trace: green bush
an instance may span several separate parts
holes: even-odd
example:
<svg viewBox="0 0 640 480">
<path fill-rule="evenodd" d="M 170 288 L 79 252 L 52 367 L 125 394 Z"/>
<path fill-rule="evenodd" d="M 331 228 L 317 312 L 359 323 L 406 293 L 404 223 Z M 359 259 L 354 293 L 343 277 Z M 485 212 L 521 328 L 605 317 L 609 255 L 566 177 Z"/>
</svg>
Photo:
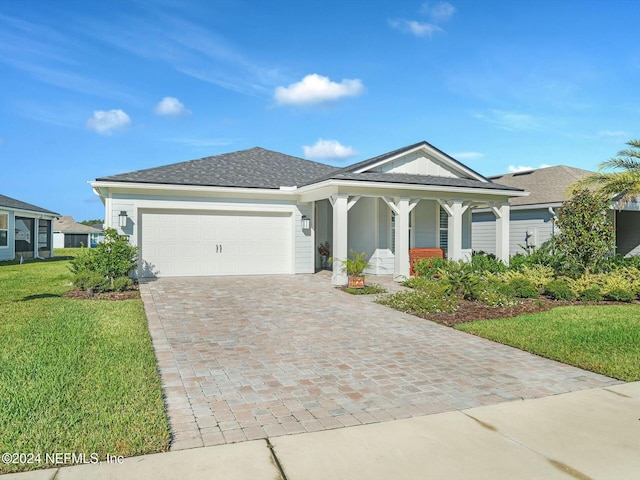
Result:
<svg viewBox="0 0 640 480">
<path fill-rule="evenodd" d="M 133 281 L 128 277 L 127 277 L 121 276 L 123 277 L 118 277 L 114 279 L 112 286 L 114 291 L 121 292 L 125 291 L 129 289 L 133 286 Z"/>
<path fill-rule="evenodd" d="M 603 300 L 603 296 L 599 286 L 596 285 L 585 289 L 577 296 L 580 301 L 593 302 L 598 302 Z"/>
<path fill-rule="evenodd" d="M 436 275 L 438 271 L 448 263 L 448 260 L 440 258 L 435 257 L 433 258 L 426 258 L 418 260 L 414 265 L 414 272 L 421 277 L 429 279 Z"/>
<path fill-rule="evenodd" d="M 500 306 L 511 306 L 517 304 L 518 302 L 515 298 L 515 289 L 510 284 L 499 281 L 490 281 L 480 283 L 474 292 L 474 299 L 486 305 L 495 307 Z"/>
<path fill-rule="evenodd" d="M 449 312 L 454 312 L 457 308 L 457 301 L 454 295 L 448 292 L 447 286 L 437 281 L 431 281 L 422 284 L 420 288 L 409 291 L 404 291 L 393 294 L 385 295 L 378 298 L 377 303 L 389 306 L 397 310 L 407 313 L 421 315 L 430 313 Z"/>
<path fill-rule="evenodd" d="M 607 293 L 606 296 L 609 300 L 624 302 L 631 302 L 635 300 L 635 294 L 631 290 L 620 288 L 614 288 Z"/>
<path fill-rule="evenodd" d="M 99 244 L 96 248 L 82 250 L 75 258 L 71 260 L 69 268 L 76 278 L 81 284 L 88 278 L 86 274 L 91 274 L 94 282 L 100 277 L 107 280 L 108 286 L 105 290 L 113 290 L 115 280 L 121 277 L 127 277 L 136 268 L 138 248 L 130 245 L 127 237 L 119 235 L 115 229 L 105 229 L 104 236 L 104 242 Z M 78 288 L 82 288 L 75 280 L 74 283 Z M 123 281 L 120 281 L 119 286 L 123 286 Z"/>
<path fill-rule="evenodd" d="M 474 293 L 480 284 L 480 275 L 474 272 L 470 263 L 461 261 L 448 261 L 443 267 L 438 270 L 438 274 L 442 282 L 446 287 L 449 293 L 465 299 L 473 300 L 475 297 Z"/>
<path fill-rule="evenodd" d="M 544 293 L 550 297 L 556 300 L 572 300 L 576 297 L 573 292 L 569 286 L 567 282 L 561 279 L 557 279 L 551 281 L 546 285 Z"/>
<path fill-rule="evenodd" d="M 96 293 L 106 292 L 106 291 L 110 290 L 111 282 L 104 276 L 96 272 L 85 271 L 75 275 L 73 279 L 74 285 L 81 290 L 86 291 L 90 291 Z"/>
<path fill-rule="evenodd" d="M 521 298 L 536 298 L 540 295 L 538 289 L 531 281 L 526 278 L 513 278 L 508 284 L 513 288 L 514 292 L 514 296 Z"/>
<path fill-rule="evenodd" d="M 489 272 L 493 274 L 501 273 L 507 271 L 507 266 L 493 254 L 489 254 L 482 252 L 477 252 L 472 255 L 471 262 L 472 270 L 477 273 L 481 274 L 485 272 Z"/>
</svg>

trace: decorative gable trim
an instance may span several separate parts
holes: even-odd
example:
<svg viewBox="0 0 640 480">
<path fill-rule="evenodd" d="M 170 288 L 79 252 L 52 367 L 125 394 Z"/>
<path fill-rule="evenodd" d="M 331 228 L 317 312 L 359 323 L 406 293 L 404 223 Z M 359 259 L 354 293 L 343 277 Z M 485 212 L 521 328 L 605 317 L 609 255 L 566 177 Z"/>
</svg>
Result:
<svg viewBox="0 0 640 480">
<path fill-rule="evenodd" d="M 427 157 L 443 165 L 445 169 L 448 169 L 460 174 L 461 178 L 466 178 L 488 183 L 488 179 L 457 161 L 453 158 L 441 151 L 426 142 L 407 148 L 408 149 L 393 152 L 388 156 L 379 157 L 379 159 L 370 163 L 366 163 L 352 170 L 353 173 L 359 173 L 380 171 L 380 167 L 416 153 L 422 152 Z"/>
</svg>

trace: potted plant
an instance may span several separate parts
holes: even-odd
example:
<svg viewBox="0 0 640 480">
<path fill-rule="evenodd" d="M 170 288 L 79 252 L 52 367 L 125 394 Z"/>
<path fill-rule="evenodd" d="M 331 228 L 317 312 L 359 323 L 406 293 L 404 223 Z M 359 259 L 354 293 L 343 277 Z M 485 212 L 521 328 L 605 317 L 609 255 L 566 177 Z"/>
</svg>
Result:
<svg viewBox="0 0 640 480">
<path fill-rule="evenodd" d="M 330 255 L 330 245 L 328 241 L 325 242 L 318 245 L 318 252 L 321 257 L 321 268 L 326 270 L 327 266 L 327 261 Z"/>
<path fill-rule="evenodd" d="M 369 259 L 366 258 L 366 253 L 362 252 L 358 253 L 353 250 L 350 251 L 351 258 L 345 259 L 342 266 L 343 272 L 347 274 L 348 278 L 348 288 L 364 288 L 365 284 L 365 277 L 363 273 L 365 269 L 369 266 Z"/>
</svg>

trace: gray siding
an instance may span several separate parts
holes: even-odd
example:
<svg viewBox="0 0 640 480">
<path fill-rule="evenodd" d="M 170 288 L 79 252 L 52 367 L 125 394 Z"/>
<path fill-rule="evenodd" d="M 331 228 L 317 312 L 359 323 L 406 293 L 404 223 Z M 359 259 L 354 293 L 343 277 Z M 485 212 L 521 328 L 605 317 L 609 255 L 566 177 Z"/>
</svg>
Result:
<svg viewBox="0 0 640 480">
<path fill-rule="evenodd" d="M 415 223 L 414 227 L 415 235 L 415 247 L 419 247 L 428 248 L 437 246 L 437 221 L 438 207 L 435 201 L 431 200 L 421 200 L 416 206 L 414 210 L 415 214 Z"/>
<path fill-rule="evenodd" d="M 0 211 L 0 212 L 1 213 L 8 213 L 8 238 L 7 247 L 0 247 L 0 260 L 13 260 L 15 256 L 15 223 L 14 212 L 6 210 Z"/>
<path fill-rule="evenodd" d="M 554 229 L 550 214 L 547 209 L 533 209 L 529 210 L 510 210 L 510 255 L 512 256 L 518 253 L 525 253 L 524 246 L 539 246 L 552 237 Z M 474 251 L 482 251 L 495 254 L 496 232 L 495 215 L 491 212 L 473 212 L 472 217 L 472 247 Z"/>
<path fill-rule="evenodd" d="M 640 255 L 640 212 L 634 211 L 618 211 L 616 214 L 616 253 L 626 256 L 635 256 Z"/>
</svg>

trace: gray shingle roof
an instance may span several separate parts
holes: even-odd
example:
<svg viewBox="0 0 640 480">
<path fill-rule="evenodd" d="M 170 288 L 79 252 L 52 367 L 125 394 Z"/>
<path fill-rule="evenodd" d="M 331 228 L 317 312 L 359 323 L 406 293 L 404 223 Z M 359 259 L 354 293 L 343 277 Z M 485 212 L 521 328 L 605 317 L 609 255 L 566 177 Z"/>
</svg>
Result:
<svg viewBox="0 0 640 480">
<path fill-rule="evenodd" d="M 101 233 L 103 231 L 102 229 L 78 223 L 70 216 L 62 216 L 54 220 L 54 224 L 53 231 L 58 232 L 62 232 L 72 234 L 97 233 Z"/>
<path fill-rule="evenodd" d="M 441 186 L 490 189 L 501 190 L 520 191 L 520 188 L 503 185 L 497 183 L 451 177 L 443 177 L 428 175 L 423 175 L 396 173 L 379 173 L 369 172 L 361 173 L 339 172 L 331 176 L 332 179 L 378 182 Z"/>
<path fill-rule="evenodd" d="M 236 187 L 276 189 L 282 186 L 304 186 L 330 179 L 413 184 L 508 190 L 516 191 L 520 189 L 494 183 L 468 179 L 394 173 L 354 173 L 354 171 L 422 145 L 433 147 L 426 142 L 421 142 L 342 168 L 332 166 L 256 147 L 251 149 L 208 157 L 169 165 L 100 178 L 96 181 L 107 181 L 183 185 Z M 479 178 L 486 178 L 478 174 Z M 458 162 L 450 157 L 453 162 Z"/>
<path fill-rule="evenodd" d="M 338 168 L 304 159 L 256 147 L 251 149 L 213 156 L 159 167 L 99 178 L 98 181 L 109 181 L 185 185 L 236 187 L 276 189 L 282 186 L 297 186 L 311 183 L 313 179 L 335 172 Z"/>
<path fill-rule="evenodd" d="M 32 212 L 45 213 L 54 215 L 58 215 L 57 213 L 22 201 L 0 194 L 0 208 L 4 207 L 5 208 L 19 210 L 23 210 Z"/>
<path fill-rule="evenodd" d="M 519 172 L 489 177 L 494 181 L 513 187 L 523 189 L 530 192 L 530 196 L 526 197 L 517 197 L 510 199 L 511 206 L 560 203 L 569 198 L 568 191 L 570 185 L 575 181 L 585 175 L 593 172 L 564 165 L 537 169 L 524 172 Z"/>
</svg>

